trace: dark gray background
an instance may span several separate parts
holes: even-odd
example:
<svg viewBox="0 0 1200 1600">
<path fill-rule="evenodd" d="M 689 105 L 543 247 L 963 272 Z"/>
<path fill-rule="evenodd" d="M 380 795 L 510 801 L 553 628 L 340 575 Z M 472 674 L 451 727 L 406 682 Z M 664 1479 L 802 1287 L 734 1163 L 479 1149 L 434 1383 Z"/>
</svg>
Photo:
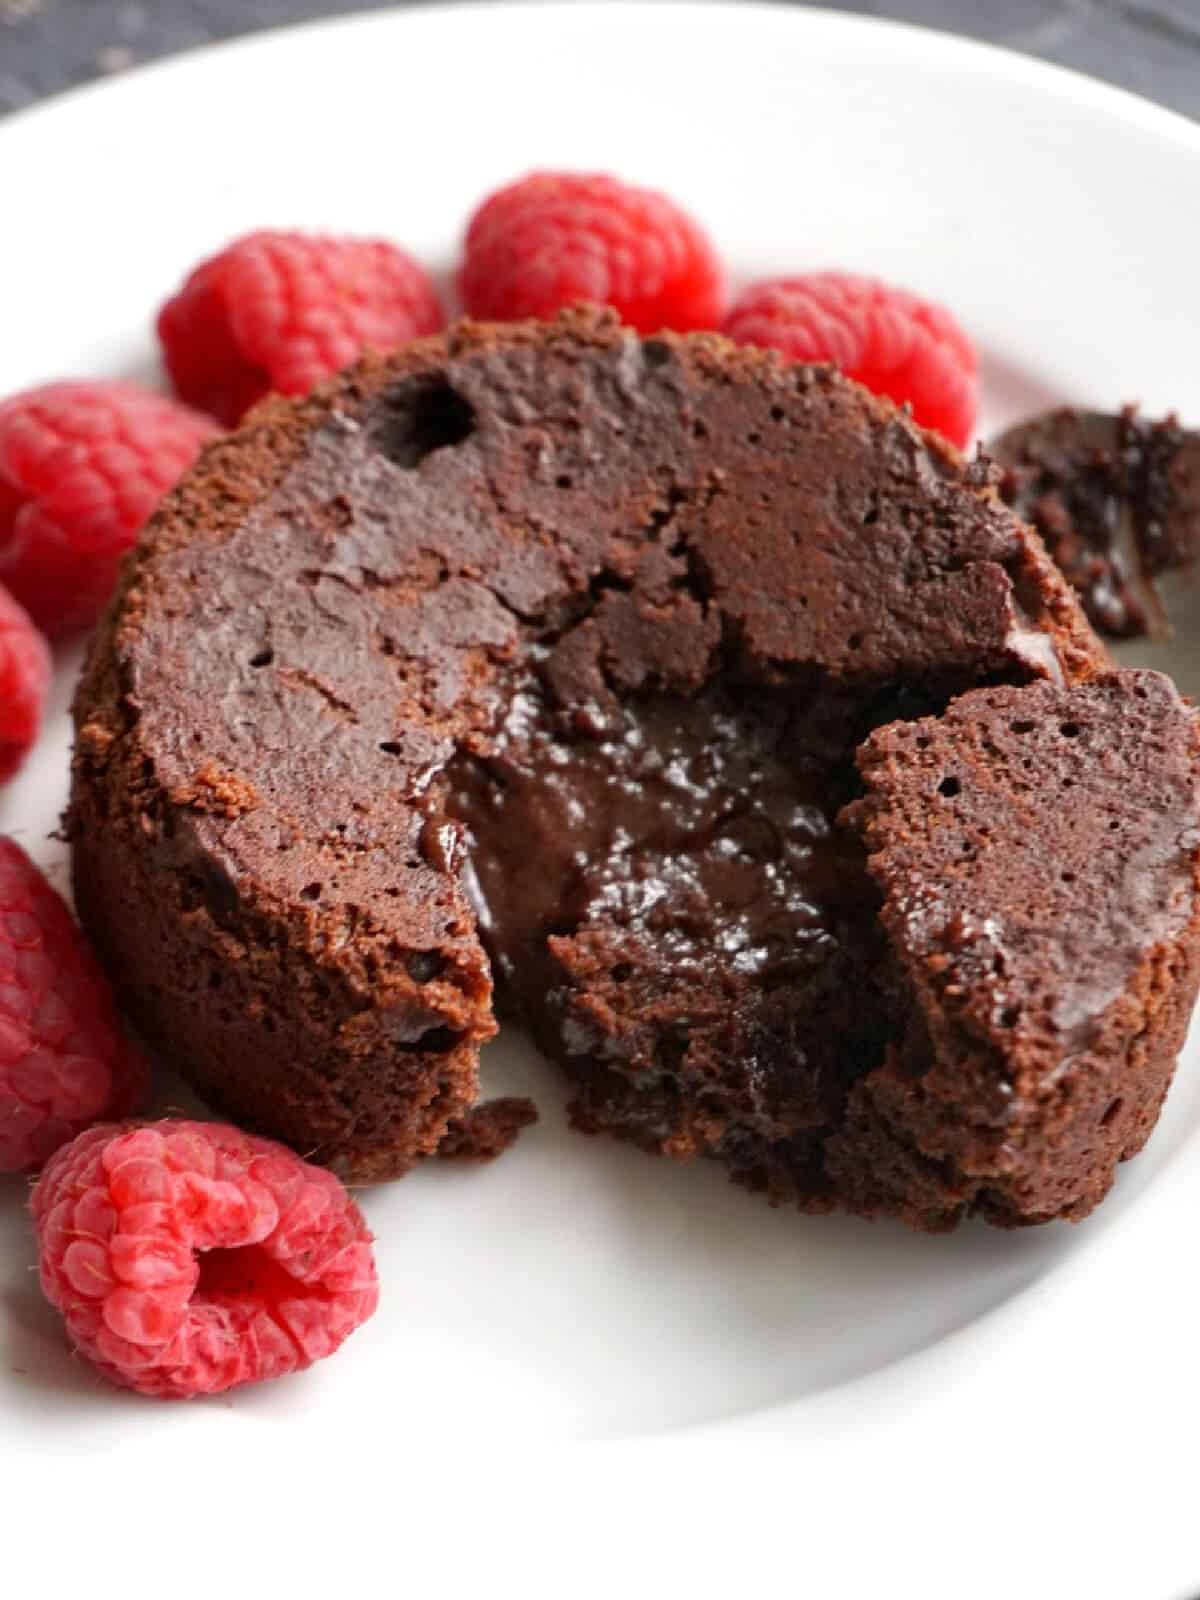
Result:
<svg viewBox="0 0 1200 1600">
<path fill-rule="evenodd" d="M 0 0 L 0 115 L 73 85 L 144 61 L 258 28 L 391 4 L 394 0 Z M 834 8 L 908 20 L 1004 44 L 1093 73 L 1200 119 L 1200 0 L 857 0 L 827 0 Z"/>
</svg>

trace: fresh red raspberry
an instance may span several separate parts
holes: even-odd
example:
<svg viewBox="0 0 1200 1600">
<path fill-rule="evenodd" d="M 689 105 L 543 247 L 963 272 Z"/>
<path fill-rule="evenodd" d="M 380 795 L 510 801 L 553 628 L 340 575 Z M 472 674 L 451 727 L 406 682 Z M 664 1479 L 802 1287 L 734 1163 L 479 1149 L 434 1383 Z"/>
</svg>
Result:
<svg viewBox="0 0 1200 1600">
<path fill-rule="evenodd" d="M 166 398 L 124 382 L 63 382 L 28 391 L 0 402 L 0 578 L 43 630 L 55 636 L 93 622 L 112 591 L 122 554 L 134 543 L 147 517 L 216 430 L 210 421 Z"/>
<path fill-rule="evenodd" d="M 38 1167 L 59 1147 L 101 1117 L 124 1116 L 137 1106 L 146 1088 L 145 1063 L 120 1033 L 110 989 L 61 896 L 14 841 L 0 836 L 0 1173 Z"/>
<path fill-rule="evenodd" d="M 50 681 L 51 665 L 48 647 L 25 610 L 20 606 L 0 584 L 0 784 L 16 773 L 37 738 Z"/>
<path fill-rule="evenodd" d="M 723 272 L 713 247 L 699 225 L 665 195 L 628 186 L 608 175 L 538 172 L 500 190 L 484 201 L 469 223 L 459 284 L 462 300 L 471 316 L 499 321 L 550 317 L 566 306 L 585 301 L 613 306 L 627 324 L 646 333 L 714 328 L 719 322 L 723 300 Z"/>
<path fill-rule="evenodd" d="M 795 361 L 836 363 L 846 375 L 899 404 L 908 403 L 918 424 L 937 430 L 959 447 L 966 447 L 974 429 L 977 405 L 977 355 L 970 340 L 949 312 L 939 306 L 874 279 L 834 271 L 759 281 L 738 298 L 725 320 L 724 332 L 737 342 L 771 347 Z"/>
<path fill-rule="evenodd" d="M 443 327 L 443 313 L 429 275 L 415 259 L 387 241 L 262 231 L 240 238 L 193 270 L 179 292 L 160 309 L 157 327 L 168 370 L 178 395 L 233 427 L 256 401 L 270 392 L 299 396 L 352 362 L 368 347 L 388 350 Z"/>
<path fill-rule="evenodd" d="M 377 1308 L 378 1286 L 370 1234 L 356 1205 L 336 1178 L 272 1141 L 251 1137 L 228 1125 L 168 1119 L 148 1126 L 94 1126 L 54 1155 L 33 1191 L 32 1206 L 40 1253 L 41 1282 L 48 1299 L 63 1313 L 73 1344 L 113 1382 L 149 1395 L 179 1397 L 208 1394 L 299 1370 L 332 1353 Z"/>
</svg>

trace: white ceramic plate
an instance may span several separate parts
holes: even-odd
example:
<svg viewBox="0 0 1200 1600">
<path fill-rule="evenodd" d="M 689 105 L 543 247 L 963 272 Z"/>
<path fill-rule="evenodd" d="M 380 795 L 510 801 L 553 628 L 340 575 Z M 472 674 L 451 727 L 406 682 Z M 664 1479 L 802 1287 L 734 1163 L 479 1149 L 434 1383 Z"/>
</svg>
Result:
<svg viewBox="0 0 1200 1600">
<path fill-rule="evenodd" d="M 519 1485 L 532 1495 L 522 1571 L 579 1520 L 547 1507 L 545 1461 L 565 1442 L 609 1440 L 561 1469 L 600 1538 L 561 1577 L 573 1594 L 606 1558 L 647 1579 L 657 1556 L 694 1590 L 728 1558 L 744 1584 L 770 1559 L 773 1586 L 831 1596 L 954 1592 L 1182 1600 L 1200 1572 L 1186 1483 L 1171 1454 L 1195 1438 L 1197 1398 L 1190 1305 L 1200 1168 L 1200 1062 L 1187 1059 L 1153 1143 L 1089 1223 L 1007 1235 L 972 1225 L 947 1238 L 918 1238 L 895 1226 L 776 1213 L 729 1187 L 716 1168 L 683 1168 L 566 1132 L 555 1075 L 517 1039 L 488 1052 L 493 1081 L 528 1085 L 544 1117 L 505 1160 L 477 1173 L 433 1167 L 363 1198 L 379 1240 L 383 1307 L 340 1357 L 301 1378 L 192 1407 L 151 1404 L 113 1393 L 71 1358 L 33 1280 L 22 1184 L 0 1185 L 0 1480 L 11 1471 L 30 1549 L 52 1548 L 60 1575 L 90 1566 L 119 1510 L 149 1572 L 203 1508 L 222 1572 L 235 1550 L 245 1580 L 260 1559 L 281 1585 L 358 1549 L 383 1587 L 426 1571 L 461 1572 L 480 1548 L 460 1532 L 443 1550 L 427 1500 L 441 1500 L 463 1529 L 482 1514 L 466 1486 L 487 1458 L 493 1510 Z M 1058 400 L 1109 408 L 1131 398 L 1199 420 L 1200 129 L 1119 93 L 1023 59 L 916 30 L 801 9 L 671 6 L 498 7 L 378 15 L 212 50 L 75 95 L 1 125 L 0 385 L 153 370 L 151 314 L 188 266 L 231 234 L 266 224 L 384 232 L 447 268 L 468 210 L 488 188 L 536 164 L 608 169 L 668 189 L 704 217 L 739 275 L 827 265 L 869 270 L 944 298 L 978 339 L 986 358 L 986 429 Z M 39 755 L 0 800 L 0 820 L 63 880 L 63 850 L 50 836 L 66 794 L 68 659 Z M 721 1516 L 682 1503 L 702 1461 Z M 1165 657 L 1190 684 L 1185 605 L 1183 638 Z M 737 1532 L 754 1488 L 755 1538 Z M 630 1506 L 621 1490 L 639 1480 L 654 1487 Z"/>
</svg>

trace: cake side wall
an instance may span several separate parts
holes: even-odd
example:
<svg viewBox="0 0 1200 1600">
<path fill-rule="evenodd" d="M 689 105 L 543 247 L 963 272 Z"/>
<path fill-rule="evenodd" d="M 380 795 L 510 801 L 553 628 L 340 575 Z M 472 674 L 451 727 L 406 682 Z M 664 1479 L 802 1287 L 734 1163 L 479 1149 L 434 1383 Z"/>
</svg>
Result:
<svg viewBox="0 0 1200 1600">
<path fill-rule="evenodd" d="M 223 926 L 204 906 L 185 872 L 174 869 L 155 848 L 157 825 L 148 809 L 113 808 L 113 772 L 93 769 L 83 753 L 77 760 L 70 819 L 74 890 L 80 918 L 132 1019 L 170 1067 L 181 1071 L 216 1110 L 255 1132 L 283 1140 L 358 1182 L 397 1177 L 415 1161 L 434 1152 L 450 1120 L 464 1113 L 476 1099 L 478 1045 L 492 1030 L 486 968 L 481 968 L 480 995 L 470 1000 L 440 984 L 436 998 L 440 1025 L 459 1035 L 450 1050 L 411 1049 L 400 1036 L 428 1031 L 432 1005 L 418 1002 L 379 1012 L 365 1007 L 361 993 L 334 970 L 322 971 L 289 943 L 285 924 L 268 931 L 261 911 L 231 905 Z"/>
<path fill-rule="evenodd" d="M 1138 1154 L 1153 1132 L 1176 1068 L 1200 988 L 1200 917 L 1195 917 L 1178 940 L 1154 948 L 1131 981 L 1128 992 L 1099 1023 L 1097 1046 L 1078 1059 L 1072 1074 L 1073 1093 L 1052 1118 L 1035 1118 L 1016 1173 L 1004 1186 L 981 1190 L 977 1208 L 992 1221 L 1007 1226 L 1059 1217 L 1076 1222 L 1087 1216 L 1111 1190 L 1120 1164 Z"/>
<path fill-rule="evenodd" d="M 92 641 L 75 699 L 76 744 L 66 830 L 71 842 L 74 891 L 81 919 L 129 1015 L 169 1066 L 183 1073 L 214 1109 L 255 1132 L 280 1139 L 358 1182 L 393 1178 L 435 1151 L 449 1124 L 472 1106 L 477 1092 L 479 1043 L 495 1032 L 486 959 L 471 935 L 474 955 L 455 950 L 454 982 L 414 980 L 400 957 L 394 984 L 381 983 L 378 993 L 344 961 L 315 956 L 313 930 L 305 907 L 279 908 L 257 903 L 253 885 L 203 873 L 202 852 L 182 841 L 194 822 L 194 801 L 237 809 L 237 793 L 179 799 L 156 780 L 154 752 L 142 747 L 138 700 L 130 689 L 129 657 L 155 586 L 156 563 L 200 535 L 218 545 L 243 512 L 287 470 L 320 406 L 270 401 L 258 409 L 238 439 L 214 444 L 163 506 L 125 566 L 120 585 Z M 438 1049 L 413 1048 L 432 1029 L 445 1033 Z M 335 385 L 353 403 L 353 386 Z"/>
<path fill-rule="evenodd" d="M 1156 673 L 1113 672 L 1073 689 L 1038 687 L 977 691 L 952 704 L 945 717 L 880 731 L 859 756 L 869 795 L 851 811 L 869 849 L 868 865 L 885 895 L 882 916 L 909 1011 L 903 1038 L 852 1095 L 851 1115 L 878 1145 L 879 1158 L 862 1183 L 865 1201 L 885 1211 L 906 1150 L 934 1176 L 925 1226 L 943 1226 L 972 1210 L 1003 1226 L 1082 1218 L 1109 1192 L 1119 1163 L 1140 1151 L 1157 1120 L 1200 986 L 1200 755 L 1195 715 Z"/>
<path fill-rule="evenodd" d="M 987 1115 L 983 1096 L 972 1107 L 961 1086 L 969 1082 L 1001 1083 L 1012 1065 L 1000 1050 L 984 1048 L 941 1016 L 936 1002 L 925 1002 L 932 1017 L 934 1063 L 914 1074 L 898 1052 L 853 1090 L 847 1114 L 847 1131 L 834 1140 L 829 1160 L 853 1208 L 867 1215 L 885 1214 L 907 1205 L 913 1225 L 932 1231 L 946 1229 L 973 1212 L 1002 1227 L 1085 1218 L 1111 1190 L 1120 1163 L 1139 1153 L 1153 1130 L 1170 1084 L 1200 986 L 1200 921 L 1194 920 L 1176 942 L 1155 947 L 1130 980 L 1126 994 L 1096 1022 L 1096 1045 L 1071 1055 L 1061 1078 L 1010 1118 Z"/>
</svg>

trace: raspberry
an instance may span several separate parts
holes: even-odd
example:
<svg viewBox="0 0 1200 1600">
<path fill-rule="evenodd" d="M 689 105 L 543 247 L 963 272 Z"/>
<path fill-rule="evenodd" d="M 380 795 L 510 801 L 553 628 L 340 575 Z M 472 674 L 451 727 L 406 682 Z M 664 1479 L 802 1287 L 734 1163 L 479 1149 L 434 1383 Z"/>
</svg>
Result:
<svg viewBox="0 0 1200 1600">
<path fill-rule="evenodd" d="M 91 623 L 103 607 L 115 582 L 120 561 L 162 496 L 192 462 L 203 442 L 216 431 L 211 422 L 164 397 L 123 382 L 56 383 L 0 401 L 0 579 L 45 631 L 55 636 Z"/>
<path fill-rule="evenodd" d="M 386 241 L 261 231 L 243 237 L 197 267 L 159 313 L 158 332 L 169 373 L 179 396 L 233 426 L 256 401 L 270 392 L 300 396 L 356 359 L 368 347 L 386 350 L 442 328 L 444 318 L 431 279 L 420 263 Z"/>
<path fill-rule="evenodd" d="M 916 422 L 941 432 L 960 448 L 968 445 L 976 420 L 977 356 L 969 338 L 946 309 L 874 279 L 830 272 L 759 281 L 738 298 L 725 320 L 724 332 L 737 342 L 771 347 L 795 361 L 836 363 L 846 375 L 899 404 L 910 403 Z"/>
<path fill-rule="evenodd" d="M 51 675 L 50 655 L 45 642 L 28 615 L 0 584 L 0 783 L 7 781 L 19 769 L 38 734 Z"/>
<path fill-rule="evenodd" d="M 94 1126 L 56 1154 L 34 1188 L 32 1203 L 44 1293 L 63 1314 L 74 1345 L 114 1383 L 151 1395 L 179 1397 L 208 1394 L 297 1371 L 334 1352 L 377 1308 L 378 1288 L 370 1234 L 357 1207 L 338 1180 L 279 1145 L 220 1124 L 167 1120 L 152 1125 Z"/>
<path fill-rule="evenodd" d="M 469 225 L 459 283 L 463 302 L 472 316 L 503 321 L 528 317 L 547 318 L 573 303 L 593 302 L 614 307 L 626 323 L 647 334 L 666 328 L 683 331 L 716 327 L 723 302 L 723 273 L 714 249 L 699 226 L 666 196 L 625 185 L 611 176 L 538 172 L 494 193 L 478 208 Z"/>
<path fill-rule="evenodd" d="M 109 987 L 63 900 L 15 842 L 0 836 L 0 1173 L 35 1168 L 67 1141 L 101 1117 L 126 1115 L 138 1102 L 146 1086 L 144 1063 L 120 1033 Z"/>
</svg>

